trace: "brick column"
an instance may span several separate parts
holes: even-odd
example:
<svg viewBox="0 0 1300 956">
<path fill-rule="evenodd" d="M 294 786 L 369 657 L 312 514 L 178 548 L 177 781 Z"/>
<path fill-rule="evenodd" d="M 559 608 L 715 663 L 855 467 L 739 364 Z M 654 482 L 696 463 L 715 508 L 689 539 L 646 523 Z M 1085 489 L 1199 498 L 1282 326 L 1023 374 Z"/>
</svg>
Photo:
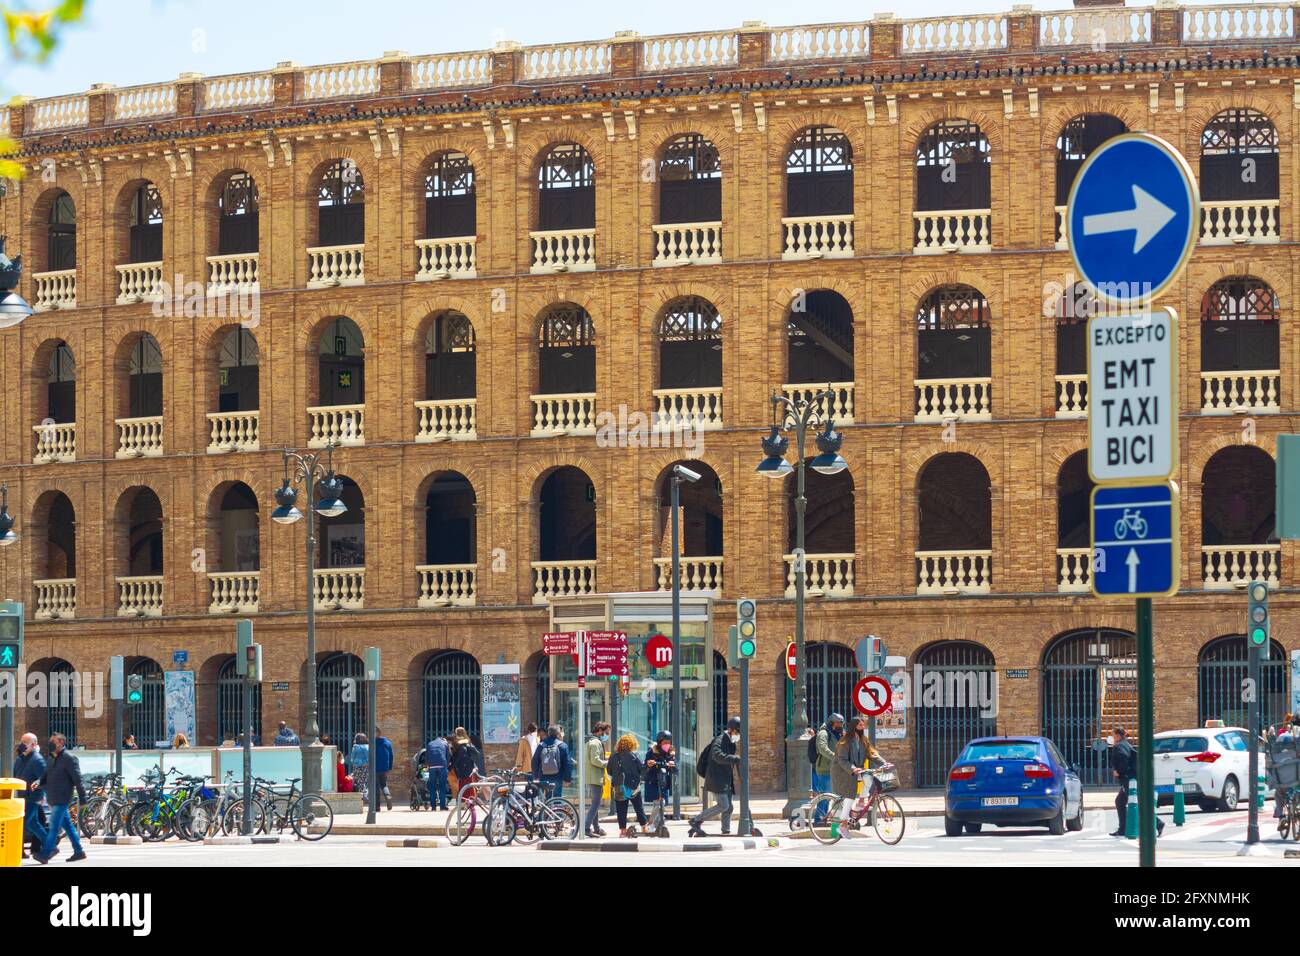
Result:
<svg viewBox="0 0 1300 956">
<path fill-rule="evenodd" d="M 403 51 L 386 51 L 380 61 L 380 84 L 379 95 L 384 96 L 398 95 L 405 87 L 407 72 L 406 68 L 407 56 Z"/>
<path fill-rule="evenodd" d="M 753 69 L 760 68 L 766 64 L 767 54 L 770 44 L 770 32 L 766 23 L 762 21 L 744 21 L 738 36 L 738 64 L 743 69 Z"/>
<path fill-rule="evenodd" d="M 293 61 L 280 61 L 271 72 L 273 81 L 274 95 L 273 104 L 278 107 L 291 105 L 297 98 L 301 91 L 302 82 L 300 65 Z"/>
<path fill-rule="evenodd" d="M 175 112 L 177 116 L 185 116 L 198 115 L 202 109 L 202 74 L 191 72 L 181 74 L 178 80 L 174 85 L 176 101 Z"/>
<path fill-rule="evenodd" d="M 1029 5 L 1013 5 L 1011 14 L 1007 16 L 1007 49 L 1013 51 L 1036 50 L 1039 30 L 1039 17 Z"/>
<path fill-rule="evenodd" d="M 889 59 L 898 58 L 901 44 L 901 31 L 892 13 L 878 13 L 871 19 L 870 32 L 870 53 L 872 60 Z"/>
<path fill-rule="evenodd" d="M 642 45 L 640 35 L 637 31 L 617 31 L 611 42 L 611 76 L 618 78 L 628 78 L 637 76 L 640 71 Z"/>
<path fill-rule="evenodd" d="M 519 72 L 518 51 L 522 48 L 517 41 L 503 40 L 497 42 L 492 53 L 492 82 L 494 86 L 512 84 L 518 81 Z"/>
<path fill-rule="evenodd" d="M 1177 0 L 1157 0 L 1156 6 L 1152 13 L 1152 45 L 1157 47 L 1162 46 L 1175 46 L 1180 44 L 1182 39 L 1182 12 L 1178 6 Z"/>
<path fill-rule="evenodd" d="M 110 101 L 112 94 L 113 85 L 106 83 L 98 83 L 93 85 L 87 94 L 88 104 L 88 120 L 87 127 L 92 128 L 103 127 L 109 119 L 111 110 Z"/>
</svg>

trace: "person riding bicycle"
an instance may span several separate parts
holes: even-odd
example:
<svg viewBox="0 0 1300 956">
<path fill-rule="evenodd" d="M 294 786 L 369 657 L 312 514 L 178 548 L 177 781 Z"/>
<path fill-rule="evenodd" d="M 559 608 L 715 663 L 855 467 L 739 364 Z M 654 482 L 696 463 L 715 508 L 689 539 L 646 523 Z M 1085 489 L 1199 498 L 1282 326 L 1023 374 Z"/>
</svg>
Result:
<svg viewBox="0 0 1300 956">
<path fill-rule="evenodd" d="M 882 756 L 871 744 L 866 736 L 866 723 L 864 718 L 856 715 L 846 722 L 845 732 L 836 745 L 834 762 L 831 768 L 832 790 L 839 796 L 846 798 L 840 805 L 840 820 L 846 820 L 858 793 L 859 778 L 872 762 L 885 763 Z"/>
</svg>

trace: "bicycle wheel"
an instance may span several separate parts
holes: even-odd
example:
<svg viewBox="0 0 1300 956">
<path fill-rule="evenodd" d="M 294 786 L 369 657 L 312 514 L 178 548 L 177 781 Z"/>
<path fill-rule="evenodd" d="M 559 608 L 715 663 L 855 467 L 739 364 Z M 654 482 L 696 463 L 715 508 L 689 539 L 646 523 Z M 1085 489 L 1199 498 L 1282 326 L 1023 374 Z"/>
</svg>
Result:
<svg viewBox="0 0 1300 956">
<path fill-rule="evenodd" d="M 905 829 L 905 815 L 901 805 L 895 798 L 889 795 L 880 795 L 871 810 L 871 821 L 877 835 L 884 844 L 895 845 L 902 839 Z"/>
<path fill-rule="evenodd" d="M 492 802 L 483 823 L 483 830 L 488 846 L 506 846 L 515 839 L 517 832 L 517 826 L 514 812 L 509 806 L 507 801 L 499 799 Z"/>
<path fill-rule="evenodd" d="M 578 812 L 571 802 L 562 798 L 550 798 L 543 806 L 539 829 L 541 838 L 546 840 L 575 839 L 578 831 Z"/>
<path fill-rule="evenodd" d="M 812 799 L 813 807 L 825 802 L 826 806 L 826 811 L 820 822 L 810 822 L 809 831 L 818 842 L 827 845 L 835 844 L 843 838 L 843 830 L 840 824 L 839 817 L 843 807 L 844 798 L 831 793 L 823 793 Z"/>
<path fill-rule="evenodd" d="M 245 802 L 241 799 L 235 801 L 228 806 L 222 817 L 222 829 L 225 834 L 235 836 L 244 835 L 243 823 L 246 812 Z M 250 818 L 251 832 L 256 834 L 265 831 L 266 823 L 266 811 L 263 805 L 257 800 L 253 800 L 251 806 L 247 813 Z"/>
<path fill-rule="evenodd" d="M 332 807 L 324 798 L 316 794 L 306 794 L 297 798 L 290 806 L 288 812 L 289 822 L 295 834 L 301 839 L 309 841 L 319 841 L 329 834 L 332 829 L 334 818 Z"/>
<path fill-rule="evenodd" d="M 140 803 L 131 811 L 129 828 L 133 834 L 139 836 L 146 842 L 162 842 L 171 832 L 171 825 L 161 812 L 161 809 L 150 803 Z"/>
<path fill-rule="evenodd" d="M 216 835 L 220 827 L 220 819 L 219 800 L 212 798 L 195 802 L 190 812 L 189 826 L 193 832 L 195 840 L 200 840 Z"/>
<path fill-rule="evenodd" d="M 462 802 L 458 797 L 453 808 L 449 814 L 445 826 L 445 834 L 452 845 L 457 846 L 462 845 L 474 831 L 477 820 L 476 807 L 476 802 L 472 800 Z"/>
<path fill-rule="evenodd" d="M 1292 839 L 1300 842 L 1300 793 L 1292 793 L 1289 798 L 1287 810 L 1290 820 L 1290 834 Z"/>
<path fill-rule="evenodd" d="M 79 828 L 83 835 L 89 837 L 95 837 L 103 834 L 106 826 L 109 809 L 109 797 L 95 797 L 88 801 L 81 812 L 81 818 L 78 822 Z"/>
</svg>

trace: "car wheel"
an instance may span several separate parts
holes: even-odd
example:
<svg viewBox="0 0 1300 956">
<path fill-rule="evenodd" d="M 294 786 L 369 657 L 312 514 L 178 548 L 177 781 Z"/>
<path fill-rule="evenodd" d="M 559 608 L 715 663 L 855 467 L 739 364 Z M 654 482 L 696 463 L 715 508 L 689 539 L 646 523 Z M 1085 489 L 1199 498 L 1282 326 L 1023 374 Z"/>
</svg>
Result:
<svg viewBox="0 0 1300 956">
<path fill-rule="evenodd" d="M 974 823 L 968 822 L 963 825 L 967 834 L 978 834 L 982 828 L 982 824 L 977 822 Z"/>
<path fill-rule="evenodd" d="M 953 819 L 945 815 L 944 821 L 945 831 L 946 835 L 950 837 L 960 836 L 963 830 L 963 824 L 959 821 Z"/>
<path fill-rule="evenodd" d="M 1222 794 L 1216 805 L 1218 810 L 1225 811 L 1231 811 L 1235 810 L 1240 797 L 1238 784 L 1235 777 L 1229 776 L 1225 781 L 1223 787 Z"/>
<path fill-rule="evenodd" d="M 1057 836 L 1062 835 L 1066 832 L 1065 807 L 1065 802 L 1062 798 L 1062 802 L 1057 814 L 1048 823 L 1049 832 L 1053 835 Z"/>
<path fill-rule="evenodd" d="M 1080 794 L 1078 811 L 1075 817 L 1067 821 L 1067 829 L 1072 832 L 1078 832 L 1084 829 L 1084 810 L 1082 794 Z"/>
</svg>

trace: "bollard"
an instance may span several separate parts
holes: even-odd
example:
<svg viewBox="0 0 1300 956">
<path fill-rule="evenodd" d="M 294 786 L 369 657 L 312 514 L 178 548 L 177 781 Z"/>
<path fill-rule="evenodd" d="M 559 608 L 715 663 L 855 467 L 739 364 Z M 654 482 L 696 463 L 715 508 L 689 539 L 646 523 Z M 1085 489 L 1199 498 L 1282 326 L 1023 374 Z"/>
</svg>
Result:
<svg viewBox="0 0 1300 956">
<path fill-rule="evenodd" d="M 1263 809 L 1265 805 L 1265 800 L 1266 780 L 1264 772 L 1261 768 L 1257 774 L 1257 803 L 1256 805 L 1258 809 Z"/>
<path fill-rule="evenodd" d="M 1136 779 L 1130 779 L 1128 787 L 1128 798 L 1127 802 L 1125 836 L 1128 839 L 1137 839 L 1139 835 L 1139 810 Z"/>
<path fill-rule="evenodd" d="M 1181 770 L 1175 769 L 1173 788 L 1173 821 L 1175 825 L 1181 827 L 1185 822 L 1185 800 L 1181 775 Z"/>
</svg>

